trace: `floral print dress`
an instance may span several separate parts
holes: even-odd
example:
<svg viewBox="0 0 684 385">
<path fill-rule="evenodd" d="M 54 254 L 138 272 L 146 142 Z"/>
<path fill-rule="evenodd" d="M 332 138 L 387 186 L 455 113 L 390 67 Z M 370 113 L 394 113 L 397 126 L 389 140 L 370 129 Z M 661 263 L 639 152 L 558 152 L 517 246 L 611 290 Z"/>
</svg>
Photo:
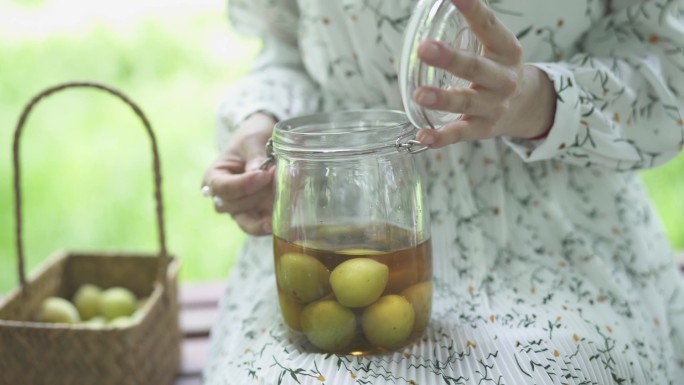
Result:
<svg viewBox="0 0 684 385">
<path fill-rule="evenodd" d="M 435 291 L 431 323 L 423 339 L 393 354 L 365 357 L 304 353 L 291 344 L 279 312 L 273 268 L 271 237 L 249 237 L 232 272 L 212 336 L 210 358 L 204 374 L 206 384 L 395 384 L 399 385 L 516 384 L 684 384 L 684 287 L 673 262 L 671 249 L 635 170 L 656 166 L 676 157 L 684 144 L 684 8 L 680 0 L 491 0 L 489 5 L 523 44 L 526 62 L 541 68 L 552 79 L 558 96 L 554 124 L 547 138 L 537 141 L 503 138 L 462 143 L 417 155 L 424 172 L 431 212 Z M 405 26 L 417 1 L 413 0 L 229 0 L 229 14 L 237 30 L 264 38 L 264 46 L 252 73 L 232 89 L 219 110 L 218 140 L 223 146 L 236 124 L 254 111 L 266 111 L 281 119 L 315 112 L 359 108 L 402 109 L 397 77 L 399 54 Z"/>
</svg>

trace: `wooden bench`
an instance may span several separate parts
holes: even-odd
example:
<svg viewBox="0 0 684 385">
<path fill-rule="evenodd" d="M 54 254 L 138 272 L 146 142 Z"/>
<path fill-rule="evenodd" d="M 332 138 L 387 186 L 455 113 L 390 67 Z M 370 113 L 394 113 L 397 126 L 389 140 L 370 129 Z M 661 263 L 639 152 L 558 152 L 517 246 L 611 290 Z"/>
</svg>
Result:
<svg viewBox="0 0 684 385">
<path fill-rule="evenodd" d="M 184 284 L 179 287 L 180 327 L 183 335 L 182 350 L 182 360 L 179 374 L 173 385 L 201 385 L 201 376 L 202 370 L 207 360 L 209 349 L 209 332 L 212 325 L 217 320 L 218 310 L 218 302 L 223 294 L 225 284 L 217 282 Z"/>
</svg>

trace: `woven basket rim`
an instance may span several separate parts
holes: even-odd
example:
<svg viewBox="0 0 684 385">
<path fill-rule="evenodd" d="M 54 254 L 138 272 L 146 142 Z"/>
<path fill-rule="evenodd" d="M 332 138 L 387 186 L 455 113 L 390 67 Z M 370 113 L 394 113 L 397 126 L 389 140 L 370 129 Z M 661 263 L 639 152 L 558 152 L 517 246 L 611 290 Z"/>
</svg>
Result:
<svg viewBox="0 0 684 385">
<path fill-rule="evenodd" d="M 157 301 L 161 301 L 164 293 L 164 286 L 158 282 L 154 282 L 154 286 L 146 303 L 141 309 L 140 316 L 124 326 L 99 325 L 95 327 L 84 323 L 69 324 L 61 323 L 50 323 L 35 321 L 26 321 L 8 320 L 0 319 L 0 327 L 18 327 L 38 329 L 67 330 L 72 330 L 96 332 L 105 332 L 114 331 L 119 332 L 122 330 L 133 329 L 141 324 L 141 322 L 149 313 L 152 307 L 157 304 Z M 5 304 L 3 303 L 0 308 Z"/>
<path fill-rule="evenodd" d="M 53 263 L 62 259 L 86 256 L 108 257 L 155 258 L 159 257 L 150 253 L 133 252 L 103 251 L 96 251 L 92 252 L 84 251 L 73 251 L 59 250 L 45 261 L 35 270 L 31 274 L 27 280 L 28 287 L 31 287 L 37 279 L 49 269 Z M 166 258 L 168 262 L 166 268 L 166 280 L 176 277 L 180 269 L 180 260 L 177 256 L 169 254 Z M 10 302 L 15 300 L 22 295 L 23 290 L 20 284 L 0 298 L 0 309 L 5 308 Z M 0 326 L 5 325 L 10 325 L 14 323 L 24 325 L 28 323 L 45 326 L 52 328 L 58 324 L 43 323 L 31 321 L 24 321 L 8 320 L 0 318 Z M 153 289 L 150 297 L 158 291 L 161 296 L 164 291 L 164 285 L 156 280 L 153 283 Z M 149 310 L 148 307 L 142 316 L 145 316 Z M 88 330 L 88 328 L 78 328 L 78 330 Z M 75 329 L 67 327 L 62 329 Z M 145 307 L 150 305 L 146 303 Z"/>
</svg>

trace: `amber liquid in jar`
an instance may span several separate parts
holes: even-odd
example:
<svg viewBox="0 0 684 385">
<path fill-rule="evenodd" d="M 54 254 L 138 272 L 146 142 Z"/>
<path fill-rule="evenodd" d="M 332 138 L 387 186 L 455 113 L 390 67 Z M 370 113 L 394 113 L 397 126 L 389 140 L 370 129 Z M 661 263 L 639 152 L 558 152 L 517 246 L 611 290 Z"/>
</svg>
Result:
<svg viewBox="0 0 684 385">
<path fill-rule="evenodd" d="M 407 345 L 421 335 L 429 321 L 432 302 L 432 267 L 431 244 L 429 239 L 416 244 L 413 232 L 384 222 L 364 225 L 334 225 L 292 229 L 288 241 L 278 237 L 274 238 L 276 276 L 281 312 L 294 337 L 294 342 L 306 350 L 358 355 L 379 353 L 396 350 Z"/>
</svg>

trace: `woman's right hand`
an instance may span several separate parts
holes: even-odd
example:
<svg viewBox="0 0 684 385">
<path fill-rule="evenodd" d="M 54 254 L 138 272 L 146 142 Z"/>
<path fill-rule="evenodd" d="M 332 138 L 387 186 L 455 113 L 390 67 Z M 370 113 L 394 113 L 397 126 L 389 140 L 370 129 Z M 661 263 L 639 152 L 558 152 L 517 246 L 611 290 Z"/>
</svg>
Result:
<svg viewBox="0 0 684 385">
<path fill-rule="evenodd" d="M 259 167 L 267 158 L 265 144 L 271 136 L 276 121 L 270 116 L 262 113 L 255 113 L 241 123 L 223 152 L 206 171 L 203 180 L 203 191 L 214 197 L 214 205 L 217 212 L 230 214 L 243 231 L 252 235 L 266 235 L 272 232 L 273 183 L 274 173 L 273 166 L 263 171 Z"/>
</svg>

